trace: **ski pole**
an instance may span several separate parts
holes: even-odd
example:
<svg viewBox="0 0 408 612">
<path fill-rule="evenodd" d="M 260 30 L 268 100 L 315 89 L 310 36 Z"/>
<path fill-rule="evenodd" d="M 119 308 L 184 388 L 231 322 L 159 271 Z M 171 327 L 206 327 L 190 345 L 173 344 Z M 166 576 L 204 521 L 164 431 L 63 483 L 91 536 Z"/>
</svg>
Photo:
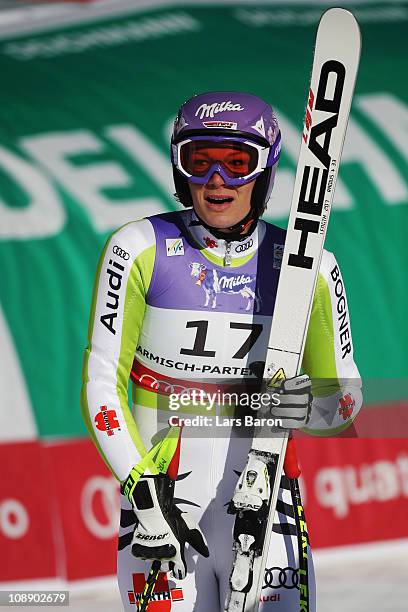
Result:
<svg viewBox="0 0 408 612">
<path fill-rule="evenodd" d="M 146 612 L 148 605 L 153 593 L 157 580 L 161 567 L 161 560 L 153 560 L 148 576 L 146 580 L 145 585 L 138 604 L 138 612 Z"/>
<path fill-rule="evenodd" d="M 141 595 L 141 597 L 137 605 L 138 609 L 138 612 L 146 612 L 148 607 L 149 602 L 153 594 L 161 568 L 161 561 L 157 559 L 153 561 Z M 180 430 L 178 439 L 177 448 L 169 465 L 166 473 L 173 480 L 177 479 L 180 457 L 181 441 L 181 437 L 183 426 L 182 422 L 177 426 Z"/>
<path fill-rule="evenodd" d="M 308 550 L 309 540 L 308 536 L 305 516 L 303 507 L 298 479 L 301 473 L 297 459 L 294 440 L 290 436 L 287 446 L 284 465 L 284 470 L 285 474 L 289 479 L 291 493 L 294 510 L 297 535 L 299 563 L 299 581 L 300 603 L 300 611 L 309 610 L 309 592 L 308 587 L 309 583 L 308 566 Z"/>
</svg>

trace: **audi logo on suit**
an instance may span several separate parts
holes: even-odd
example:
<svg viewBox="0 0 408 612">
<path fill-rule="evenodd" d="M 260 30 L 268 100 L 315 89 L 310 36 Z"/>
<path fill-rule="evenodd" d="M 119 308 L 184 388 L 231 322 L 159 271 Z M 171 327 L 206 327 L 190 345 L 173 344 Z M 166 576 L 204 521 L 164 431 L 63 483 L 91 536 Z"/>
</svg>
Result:
<svg viewBox="0 0 408 612">
<path fill-rule="evenodd" d="M 130 257 L 129 253 L 127 252 L 117 245 L 114 245 L 113 249 L 113 253 L 117 255 L 125 260 L 128 260 Z"/>
</svg>

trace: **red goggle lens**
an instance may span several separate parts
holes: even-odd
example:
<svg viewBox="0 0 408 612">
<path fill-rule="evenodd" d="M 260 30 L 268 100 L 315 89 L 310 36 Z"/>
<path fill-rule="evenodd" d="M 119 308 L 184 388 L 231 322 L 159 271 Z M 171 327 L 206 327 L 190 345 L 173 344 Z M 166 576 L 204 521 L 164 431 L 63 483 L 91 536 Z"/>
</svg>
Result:
<svg viewBox="0 0 408 612">
<path fill-rule="evenodd" d="M 212 142 L 190 141 L 181 147 L 181 165 L 188 174 L 199 177 L 206 175 L 209 170 L 214 164 L 218 164 L 222 166 L 227 175 L 233 178 L 237 178 L 249 175 L 256 167 L 258 159 L 258 150 L 243 143 L 230 144 L 232 143 L 221 144 Z"/>
</svg>

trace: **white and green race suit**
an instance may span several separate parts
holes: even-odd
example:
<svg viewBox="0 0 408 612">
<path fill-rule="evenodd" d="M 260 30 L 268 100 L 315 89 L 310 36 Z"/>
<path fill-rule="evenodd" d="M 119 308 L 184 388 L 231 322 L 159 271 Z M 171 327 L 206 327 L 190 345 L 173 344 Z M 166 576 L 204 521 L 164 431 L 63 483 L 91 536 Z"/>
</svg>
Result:
<svg viewBox="0 0 408 612">
<path fill-rule="evenodd" d="M 178 504 L 193 513 L 205 533 L 211 556 L 206 559 L 187 553 L 188 577 L 180 582 L 160 573 L 151 609 L 200 612 L 222 609 L 230 572 L 233 517 L 225 512 L 238 478 L 245 464 L 251 440 L 250 435 L 241 435 L 230 423 L 231 408 L 216 402 L 199 407 L 190 403 L 173 410 L 175 396 L 191 389 L 224 390 L 254 377 L 265 358 L 286 231 L 263 221 L 259 222 L 254 232 L 243 240 L 229 243 L 216 238 L 197 222 L 191 209 L 154 216 L 127 224 L 112 235 L 102 253 L 96 279 L 83 374 L 82 409 L 89 430 L 103 458 L 118 480 L 124 481 L 132 469 L 168 429 L 170 417 L 203 417 L 192 426 L 184 426 L 179 473 L 175 493 Z M 361 383 L 354 359 L 349 316 L 343 280 L 334 256 L 324 251 L 311 314 L 303 360 L 303 370 L 312 378 L 313 404 L 307 431 L 315 435 L 329 436 L 349 427 L 361 406 Z M 300 594 L 297 585 L 297 547 L 293 509 L 287 483 L 283 477 L 277 510 L 260 610 L 287 612 L 297 609 Z M 123 497 L 119 541 L 118 574 L 124 609 L 133 611 L 149 568 L 149 564 L 132 556 L 130 546 L 135 518 L 129 502 Z M 310 579 L 311 611 L 315 610 L 313 577 Z M 133 382 L 132 410 L 128 401 L 129 377 Z"/>
</svg>

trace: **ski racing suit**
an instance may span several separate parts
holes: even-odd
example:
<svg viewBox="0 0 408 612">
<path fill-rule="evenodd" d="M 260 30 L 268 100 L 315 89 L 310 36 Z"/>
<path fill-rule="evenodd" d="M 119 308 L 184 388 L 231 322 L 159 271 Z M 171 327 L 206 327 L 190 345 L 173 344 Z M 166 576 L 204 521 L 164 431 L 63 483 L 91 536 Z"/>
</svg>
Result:
<svg viewBox="0 0 408 612">
<path fill-rule="evenodd" d="M 199 387 L 219 389 L 219 381 L 240 381 L 253 374 L 255 363 L 264 362 L 274 306 L 286 231 L 261 220 L 252 234 L 242 241 L 228 242 L 215 238 L 202 225 L 194 224 L 195 214 L 189 209 L 154 216 L 127 224 L 112 235 L 104 248 L 97 273 L 89 329 L 89 343 L 85 353 L 82 398 L 82 408 L 88 428 L 103 458 L 118 480 L 124 481 L 132 468 L 153 445 L 159 432 L 167 428 L 170 417 L 221 416 L 226 414 L 221 404 L 199 409 L 181 406 L 177 411 L 169 409 L 171 393 Z M 184 426 L 179 473 L 175 490 L 176 504 L 192 513 L 206 536 L 210 552 L 209 559 L 200 557 L 189 548 L 186 553 L 188 572 L 186 579 L 180 582 L 164 572 L 160 574 L 149 610 L 182 612 L 223 610 L 232 561 L 232 532 L 234 517 L 226 513 L 239 475 L 244 468 L 252 437 L 237 434 L 232 426 L 206 427 L 199 422 L 196 427 Z M 313 400 L 311 414 L 306 430 L 315 435 L 330 436 L 349 426 L 362 405 L 361 383 L 354 359 L 346 296 L 340 270 L 333 255 L 324 250 L 311 314 L 302 366 L 312 380 Z M 282 479 L 259 611 L 294 612 L 299 604 L 297 541 L 292 501 L 286 476 Z M 136 517 L 128 500 L 122 495 L 122 504 L 118 551 L 118 581 L 125 610 L 134 610 L 151 563 L 133 557 L 130 546 Z M 315 612 L 315 593 L 312 561 L 310 557 L 310 611 Z M 347 412 L 341 409 L 340 398 L 348 394 L 352 396 L 355 406 Z M 133 380 L 132 413 L 128 401 L 129 376 Z"/>
</svg>

